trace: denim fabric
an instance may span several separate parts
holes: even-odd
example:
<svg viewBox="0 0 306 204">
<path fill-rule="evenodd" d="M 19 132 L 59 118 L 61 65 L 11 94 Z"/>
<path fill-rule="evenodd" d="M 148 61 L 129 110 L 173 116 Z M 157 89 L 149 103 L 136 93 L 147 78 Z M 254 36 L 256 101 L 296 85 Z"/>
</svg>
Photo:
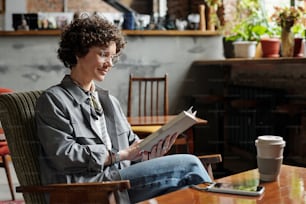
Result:
<svg viewBox="0 0 306 204">
<path fill-rule="evenodd" d="M 130 197 L 131 202 L 134 203 L 144 200 L 176 190 L 177 190 L 192 184 L 198 184 L 202 182 L 210 182 L 211 180 L 208 174 L 200 161 L 196 156 L 185 154 L 178 154 L 176 155 L 171 155 L 158 158 L 138 163 L 126 168 L 119 171 L 122 179 L 130 180 L 131 188 L 128 192 Z"/>
</svg>

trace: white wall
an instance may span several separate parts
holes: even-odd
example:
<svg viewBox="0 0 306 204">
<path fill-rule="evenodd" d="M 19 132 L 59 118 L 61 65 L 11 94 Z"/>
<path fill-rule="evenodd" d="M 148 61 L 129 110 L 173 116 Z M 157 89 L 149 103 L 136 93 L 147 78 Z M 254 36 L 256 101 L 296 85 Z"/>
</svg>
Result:
<svg viewBox="0 0 306 204">
<path fill-rule="evenodd" d="M 182 101 L 182 86 L 185 81 L 191 65 L 194 60 L 207 59 L 223 59 L 222 36 L 216 36 L 181 37 L 175 36 L 127 36 L 127 46 L 118 64 L 110 72 L 104 81 L 98 85 L 107 89 L 121 101 L 124 111 L 126 108 L 129 72 L 141 76 L 161 76 L 168 72 L 169 80 L 169 112 L 177 112 Z M 0 87 L 7 87 L 17 91 L 45 89 L 52 85 L 59 83 L 65 73 L 66 70 L 56 56 L 56 50 L 58 46 L 58 36 L 0 36 Z"/>
<path fill-rule="evenodd" d="M 26 5 L 26 0 L 6 0 L 5 5 L 4 25 L 4 30 L 13 30 L 12 21 L 12 14 L 15 13 L 25 13 L 27 12 Z"/>
</svg>

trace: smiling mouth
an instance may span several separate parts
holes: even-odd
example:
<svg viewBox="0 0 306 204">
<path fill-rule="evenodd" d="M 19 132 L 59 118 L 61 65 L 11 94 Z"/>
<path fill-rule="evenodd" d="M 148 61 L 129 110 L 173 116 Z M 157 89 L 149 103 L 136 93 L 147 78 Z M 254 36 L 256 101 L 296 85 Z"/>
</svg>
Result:
<svg viewBox="0 0 306 204">
<path fill-rule="evenodd" d="M 107 74 L 108 71 L 105 69 L 99 69 L 98 71 L 103 74 L 105 74 L 103 75 Z"/>
</svg>

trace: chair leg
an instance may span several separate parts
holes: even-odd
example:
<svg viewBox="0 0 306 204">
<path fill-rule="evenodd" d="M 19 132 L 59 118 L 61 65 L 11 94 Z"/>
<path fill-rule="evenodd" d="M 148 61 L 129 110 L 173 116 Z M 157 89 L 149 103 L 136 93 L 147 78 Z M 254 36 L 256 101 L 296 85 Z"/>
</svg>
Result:
<svg viewBox="0 0 306 204">
<path fill-rule="evenodd" d="M 2 156 L 2 162 L 3 162 L 6 174 L 9 186 L 12 199 L 13 200 L 15 200 L 14 188 L 11 176 L 10 168 L 9 163 L 9 161 L 7 157 L 9 155 L 6 155 Z"/>
<path fill-rule="evenodd" d="M 205 164 L 207 163 L 203 164 L 205 168 L 207 171 L 207 172 L 213 182 L 214 179 L 212 167 L 212 164 Z"/>
<path fill-rule="evenodd" d="M 187 148 L 187 152 L 190 154 L 194 154 L 194 128 L 192 127 L 188 129 L 185 134 L 187 135 L 186 138 Z"/>
</svg>

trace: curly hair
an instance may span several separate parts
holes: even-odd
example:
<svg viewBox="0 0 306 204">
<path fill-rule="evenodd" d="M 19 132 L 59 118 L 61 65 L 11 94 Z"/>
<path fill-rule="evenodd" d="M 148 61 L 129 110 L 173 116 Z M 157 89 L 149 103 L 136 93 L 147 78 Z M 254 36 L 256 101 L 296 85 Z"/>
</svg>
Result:
<svg viewBox="0 0 306 204">
<path fill-rule="evenodd" d="M 81 17 L 76 19 L 63 30 L 59 44 L 59 47 L 57 51 L 58 57 L 63 63 L 66 67 L 71 69 L 77 62 L 77 57 L 83 57 L 88 53 L 90 48 L 94 46 L 101 47 L 108 47 L 109 43 L 112 41 L 116 43 L 116 54 L 120 54 L 121 50 L 124 48 L 126 43 L 123 36 L 118 28 L 107 20 L 97 15 L 91 15 L 93 16 Z"/>
</svg>

